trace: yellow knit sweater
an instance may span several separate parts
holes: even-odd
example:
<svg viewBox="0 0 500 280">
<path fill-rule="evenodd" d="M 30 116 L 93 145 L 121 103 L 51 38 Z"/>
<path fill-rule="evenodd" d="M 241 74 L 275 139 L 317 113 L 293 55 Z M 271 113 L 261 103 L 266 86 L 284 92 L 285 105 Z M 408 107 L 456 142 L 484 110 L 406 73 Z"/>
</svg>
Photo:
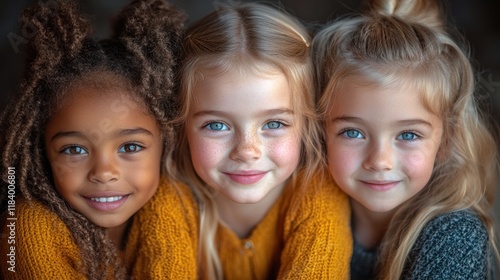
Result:
<svg viewBox="0 0 500 280">
<path fill-rule="evenodd" d="M 253 230 L 248 238 L 240 239 L 230 230 L 219 224 L 216 239 L 225 279 L 319 279 L 349 279 L 349 263 L 352 251 L 352 237 L 350 229 L 350 212 L 347 196 L 328 178 L 323 184 L 308 186 L 300 193 L 288 187 L 264 218 Z M 174 187 L 160 189 L 155 196 L 137 215 L 141 224 L 141 241 L 148 240 L 141 244 L 135 267 L 151 273 L 140 279 L 196 279 L 196 255 L 198 243 L 197 230 L 198 222 L 196 203 L 188 187 L 180 183 Z"/>
<path fill-rule="evenodd" d="M 68 228 L 57 215 L 42 204 L 36 201 L 27 201 L 21 198 L 16 201 L 15 210 L 15 219 L 10 219 L 4 214 L 1 221 L 2 238 L 0 238 L 0 265 L 1 279 L 86 279 L 81 269 L 82 261 L 79 250 Z M 121 252 L 125 264 L 127 268 L 131 267 L 136 246 L 131 242 L 125 251 Z M 134 226 L 134 232 L 130 231 L 129 235 L 132 240 L 137 240 L 137 226 Z M 109 275 L 108 279 L 114 279 L 114 275 Z"/>
<path fill-rule="evenodd" d="M 133 269 L 132 273 L 133 279 L 179 279 L 188 280 L 197 278 L 197 270 L 196 261 L 198 245 L 198 207 L 189 188 L 181 184 L 175 184 L 163 179 L 156 193 L 150 201 L 135 215 L 131 230 L 138 233 L 129 236 L 128 242 L 134 246 L 136 251 L 133 261 Z"/>
</svg>

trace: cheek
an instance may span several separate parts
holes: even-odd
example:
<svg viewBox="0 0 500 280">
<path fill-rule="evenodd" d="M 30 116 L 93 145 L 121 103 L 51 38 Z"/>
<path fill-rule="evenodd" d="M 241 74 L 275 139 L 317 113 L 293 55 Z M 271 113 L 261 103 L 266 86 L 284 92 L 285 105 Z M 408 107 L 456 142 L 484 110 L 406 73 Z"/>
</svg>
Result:
<svg viewBox="0 0 500 280">
<path fill-rule="evenodd" d="M 224 149 L 227 145 L 227 143 L 222 143 L 219 141 L 209 140 L 191 137 L 189 140 L 189 146 L 191 155 L 192 163 L 196 169 L 204 169 L 212 167 L 217 165 L 224 156 Z"/>
<path fill-rule="evenodd" d="M 412 151 L 402 158 L 406 159 L 403 161 L 404 167 L 404 171 L 409 178 L 419 182 L 422 187 L 427 183 L 430 178 L 432 174 L 435 158 L 435 153 L 423 151 Z"/>
<path fill-rule="evenodd" d="M 128 163 L 126 162 L 121 164 L 120 168 L 123 175 L 130 184 L 136 188 L 149 193 L 155 192 L 159 183 L 161 163 L 160 164 L 161 156 L 157 156 L 162 154 L 160 150 L 158 154 L 156 152 L 151 151 L 149 156 L 140 161 L 136 162 Z"/>
<path fill-rule="evenodd" d="M 54 157 L 49 155 L 49 160 L 56 189 L 59 193 L 64 194 L 73 191 L 75 188 L 75 186 L 79 186 L 86 180 L 88 167 L 86 165 L 83 160 L 74 160 L 69 158 L 61 157 Z"/>
<path fill-rule="evenodd" d="M 355 171 L 360 164 L 361 158 L 358 151 L 352 149 L 344 148 L 339 144 L 330 144 L 327 148 L 327 155 L 328 163 L 330 171 L 334 177 L 338 181 L 342 181 L 341 177 L 348 176 L 355 172 Z"/>
<path fill-rule="evenodd" d="M 266 146 L 268 153 L 272 159 L 277 165 L 284 166 L 288 166 L 288 169 L 295 170 L 299 162 L 300 158 L 301 145 L 300 138 L 296 137 L 290 137 L 269 142 Z"/>
</svg>

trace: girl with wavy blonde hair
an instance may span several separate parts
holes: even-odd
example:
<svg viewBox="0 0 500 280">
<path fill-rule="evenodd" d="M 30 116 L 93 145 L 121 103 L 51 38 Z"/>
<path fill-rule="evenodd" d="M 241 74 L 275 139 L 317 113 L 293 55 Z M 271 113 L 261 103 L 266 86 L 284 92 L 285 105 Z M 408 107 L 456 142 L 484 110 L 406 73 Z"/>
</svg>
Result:
<svg viewBox="0 0 500 280">
<path fill-rule="evenodd" d="M 485 279 L 492 276 L 493 251 L 498 256 L 495 239 L 492 211 L 498 168 L 497 145 L 476 103 L 474 74 L 468 55 L 446 31 L 437 1 L 419 0 L 380 0 L 369 2 L 370 11 L 362 15 L 343 18 L 331 23 L 318 33 L 311 44 L 316 68 L 317 106 L 322 118 L 329 168 L 336 182 L 351 198 L 354 250 L 351 266 L 351 279 Z"/>
<path fill-rule="evenodd" d="M 306 279 L 347 278 L 352 243 L 349 224 L 349 212 L 347 196 L 331 182 L 322 177 L 322 151 L 314 106 L 312 64 L 310 58 L 310 38 L 304 27 L 289 14 L 264 4 L 250 3 L 234 3 L 223 5 L 188 28 L 183 46 L 184 51 L 180 74 L 180 115 L 175 121 L 178 138 L 174 149 L 167 159 L 167 171 L 179 181 L 175 185 L 181 191 L 179 197 L 185 197 L 188 189 L 196 197 L 197 220 L 192 221 L 193 215 L 184 215 L 176 220 L 199 223 L 199 241 L 184 250 L 196 250 L 198 278 L 219 279 L 248 279 L 301 278 Z M 167 246 L 156 255 L 157 267 L 162 267 L 161 261 L 171 257 L 173 246 Z M 157 200 L 153 211 L 160 211 L 167 202 Z M 156 228 L 168 230 L 168 225 L 155 223 Z M 167 238 L 159 238 L 155 244 L 166 244 Z"/>
</svg>

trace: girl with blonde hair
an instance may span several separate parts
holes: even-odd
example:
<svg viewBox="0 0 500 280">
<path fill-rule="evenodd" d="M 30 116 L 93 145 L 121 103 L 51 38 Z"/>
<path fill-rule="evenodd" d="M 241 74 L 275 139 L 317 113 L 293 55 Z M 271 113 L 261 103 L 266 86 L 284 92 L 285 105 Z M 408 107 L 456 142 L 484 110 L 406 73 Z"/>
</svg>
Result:
<svg viewBox="0 0 500 280">
<path fill-rule="evenodd" d="M 188 213 L 175 219 L 187 225 L 180 228 L 187 237 L 191 223 L 199 223 L 199 241 L 182 249 L 196 253 L 199 278 L 220 279 L 269 279 L 282 278 L 305 279 L 346 279 L 352 247 L 347 196 L 322 174 L 323 166 L 320 138 L 314 110 L 313 81 L 313 70 L 310 58 L 310 38 L 303 25 L 285 13 L 268 5 L 253 3 L 234 3 L 220 7 L 188 28 L 183 47 L 184 53 L 180 74 L 180 116 L 175 120 L 178 136 L 175 149 L 167 159 L 169 173 L 181 182 L 173 182 L 179 191 L 179 196 L 158 196 L 143 213 L 145 218 L 159 216 L 150 212 L 169 212 L 165 205 L 174 200 L 184 202 L 192 200 L 188 192 L 193 192 L 197 202 L 192 208 L 199 210 L 195 218 Z M 169 242 L 167 235 L 158 235 L 158 240 L 150 243 L 165 249 L 156 251 L 152 265 L 160 270 L 177 249 L 175 245 L 166 246 Z M 174 230 L 167 224 L 155 223 L 155 232 L 168 232 Z"/>
<path fill-rule="evenodd" d="M 446 31 L 437 1 L 421 0 L 380 0 L 369 2 L 370 11 L 363 15 L 344 18 L 331 23 L 317 34 L 312 45 L 316 69 L 317 105 L 323 122 L 329 168 L 336 182 L 351 198 L 354 250 L 351 266 L 351 279 L 485 279 L 492 276 L 492 255 L 496 252 L 494 228 L 491 212 L 498 170 L 497 145 L 476 103 L 474 75 L 468 55 Z"/>
</svg>

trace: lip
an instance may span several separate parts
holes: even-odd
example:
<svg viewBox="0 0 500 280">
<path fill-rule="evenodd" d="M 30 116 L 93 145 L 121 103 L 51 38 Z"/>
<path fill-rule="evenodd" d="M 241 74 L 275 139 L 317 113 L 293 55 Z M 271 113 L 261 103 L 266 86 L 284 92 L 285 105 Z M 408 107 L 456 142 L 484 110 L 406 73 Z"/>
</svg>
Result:
<svg viewBox="0 0 500 280">
<path fill-rule="evenodd" d="M 387 191 L 392 189 L 401 181 L 374 181 L 370 180 L 364 181 L 366 180 L 360 180 L 361 183 L 371 189 L 377 191 Z"/>
<path fill-rule="evenodd" d="M 260 181 L 267 173 L 266 171 L 257 171 L 252 170 L 248 171 L 244 171 L 228 172 L 224 172 L 225 176 L 226 175 L 233 181 L 240 184 L 249 185 L 254 184 Z"/>
<path fill-rule="evenodd" d="M 83 196 L 88 204 L 93 208 L 100 211 L 112 211 L 117 209 L 124 204 L 130 195 L 131 194 L 126 194 L 114 192 L 106 192 L 102 193 L 95 193 L 88 195 Z"/>
</svg>

